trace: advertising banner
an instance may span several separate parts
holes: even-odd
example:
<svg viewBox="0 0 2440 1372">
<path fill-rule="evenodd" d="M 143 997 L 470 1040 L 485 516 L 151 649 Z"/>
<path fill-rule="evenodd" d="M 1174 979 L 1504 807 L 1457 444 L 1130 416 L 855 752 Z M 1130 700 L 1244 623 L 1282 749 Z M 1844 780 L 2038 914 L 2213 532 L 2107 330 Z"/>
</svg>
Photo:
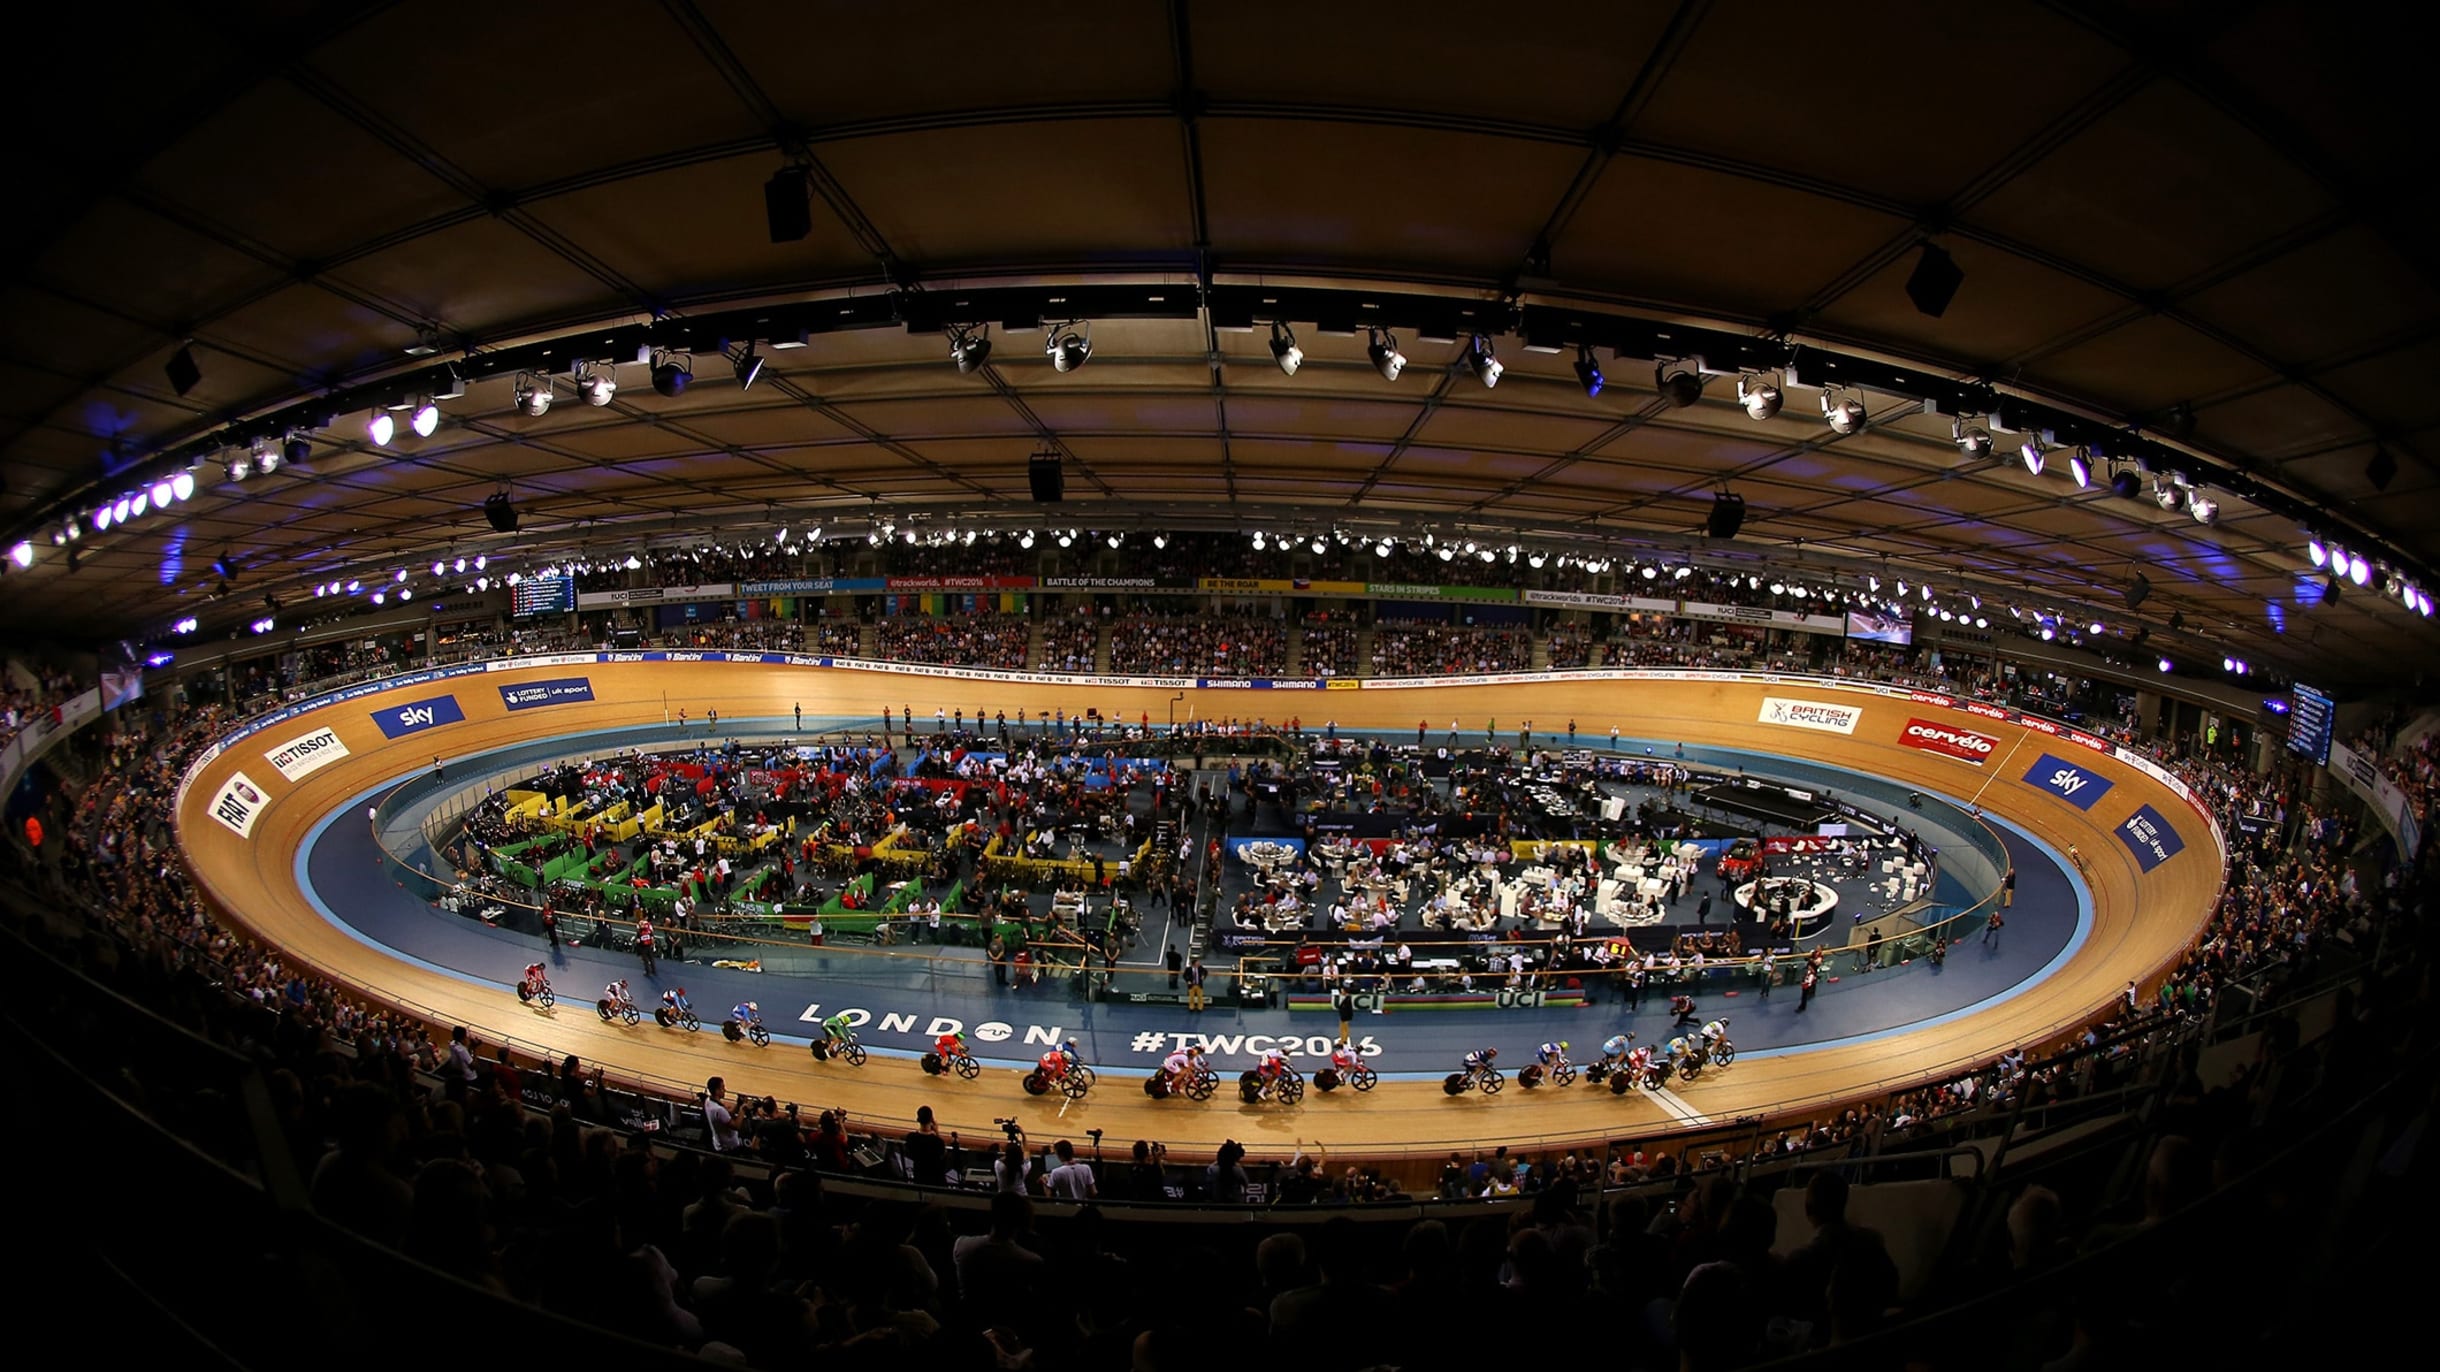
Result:
<svg viewBox="0 0 2440 1372">
<path fill-rule="evenodd" d="M 243 838 L 248 838 L 268 798 L 241 772 L 236 772 L 214 797 L 210 812 L 213 818 Z"/>
<path fill-rule="evenodd" d="M 1991 736 L 1949 725 L 1910 717 L 1898 740 L 1907 747 L 1981 766 L 1996 754 L 2000 740 Z"/>
<path fill-rule="evenodd" d="M 866 593 L 883 591 L 888 586 L 883 578 L 803 578 L 749 582 L 738 587 L 739 594 L 747 597 L 791 596 Z"/>
<path fill-rule="evenodd" d="M 594 697 L 589 679 L 580 677 L 548 680 L 499 687 L 505 708 L 513 711 L 559 704 L 592 701 Z"/>
<path fill-rule="evenodd" d="M 441 725 L 463 721 L 464 717 L 461 707 L 453 695 L 445 694 L 371 712 L 371 717 L 387 738 L 396 739 Z"/>
<path fill-rule="evenodd" d="M 2047 753 L 2042 753 L 2021 780 L 2046 790 L 2082 810 L 2088 810 L 2114 786 L 2114 782 L 2076 764 Z"/>
<path fill-rule="evenodd" d="M 1856 706 L 1773 697 L 1764 697 L 1758 717 L 1760 723 L 1852 735 L 1861 718 L 1863 708 Z"/>
<path fill-rule="evenodd" d="M 2141 807 L 2117 828 L 2116 833 L 2134 855 L 2142 871 L 2148 873 L 2183 850 L 2183 841 L 2166 819 L 2147 804 Z"/>
<path fill-rule="evenodd" d="M 350 755 L 348 750 L 332 729 L 325 727 L 275 747 L 265 754 L 266 759 L 290 782 L 299 781 L 320 768 Z"/>
<path fill-rule="evenodd" d="M 738 591 L 733 582 L 656 587 L 639 587 L 580 593 L 575 600 L 579 608 L 613 607 L 627 605 L 732 600 Z"/>
</svg>

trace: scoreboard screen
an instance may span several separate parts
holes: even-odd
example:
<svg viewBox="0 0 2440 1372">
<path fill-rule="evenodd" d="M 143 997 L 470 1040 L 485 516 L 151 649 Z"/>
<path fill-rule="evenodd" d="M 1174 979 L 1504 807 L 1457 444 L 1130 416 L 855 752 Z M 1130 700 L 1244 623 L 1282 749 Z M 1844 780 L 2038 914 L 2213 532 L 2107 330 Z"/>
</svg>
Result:
<svg viewBox="0 0 2440 1372">
<path fill-rule="evenodd" d="M 2333 733 L 2334 701 L 2324 693 L 2301 682 L 2293 686 L 2287 745 L 2289 750 L 2322 766 L 2328 765 Z"/>
<path fill-rule="evenodd" d="M 576 608 L 576 588 L 572 578 L 564 576 L 527 576 L 512 588 L 512 612 L 514 616 L 525 617 L 547 614 L 573 613 Z"/>
</svg>

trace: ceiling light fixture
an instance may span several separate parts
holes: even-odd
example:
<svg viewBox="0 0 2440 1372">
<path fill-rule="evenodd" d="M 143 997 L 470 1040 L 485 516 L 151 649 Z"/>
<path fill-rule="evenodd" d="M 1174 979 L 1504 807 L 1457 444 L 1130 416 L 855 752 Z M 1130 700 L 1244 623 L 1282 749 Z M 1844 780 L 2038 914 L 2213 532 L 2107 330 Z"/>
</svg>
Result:
<svg viewBox="0 0 2440 1372">
<path fill-rule="evenodd" d="M 1952 439 L 1966 458 L 1979 460 L 1989 458 L 1994 450 L 1994 441 L 1988 429 L 1978 425 L 1970 426 L 1960 421 L 1952 421 Z"/>
<path fill-rule="evenodd" d="M 2088 450 L 2078 447 L 2071 454 L 2069 461 L 2069 471 L 2075 485 L 2080 489 L 2090 489 L 2092 472 Z"/>
<path fill-rule="evenodd" d="M 759 354 L 754 343 L 748 340 L 730 360 L 735 378 L 741 391 L 749 389 L 759 377 L 763 369 L 765 359 Z"/>
<path fill-rule="evenodd" d="M 1278 368 L 1285 375 L 1294 377 L 1305 356 L 1286 322 L 1274 320 L 1271 325 L 1270 351 Z"/>
<path fill-rule="evenodd" d="M 682 394 L 692 382 L 691 357 L 663 348 L 654 353 L 650 372 L 651 384 L 656 393 L 664 397 L 674 398 Z"/>
<path fill-rule="evenodd" d="M 514 403 L 517 410 L 530 417 L 541 417 L 549 411 L 555 396 L 548 380 L 529 373 L 519 373 L 514 382 Z"/>
<path fill-rule="evenodd" d="M 1064 332 L 1057 328 L 1051 329 L 1045 350 L 1057 371 L 1064 374 L 1075 371 L 1090 360 L 1092 349 L 1089 333 L 1078 333 L 1075 326 L 1084 321 L 1071 321 Z"/>
<path fill-rule="evenodd" d="M 610 405 L 617 389 L 614 365 L 579 362 L 572 373 L 572 379 L 579 393 L 589 406 L 602 407 Z"/>
<path fill-rule="evenodd" d="M 1605 379 L 1597 363 L 1593 348 L 1589 345 L 1579 345 L 1574 366 L 1575 374 L 1588 398 L 1596 397 L 1601 393 Z"/>
<path fill-rule="evenodd" d="M 1866 427 L 1868 417 L 1865 407 L 1860 400 L 1853 397 L 1837 398 L 1838 392 L 1833 389 L 1823 391 L 1820 404 L 1825 418 L 1834 432 L 1842 436 L 1851 435 Z"/>
<path fill-rule="evenodd" d="M 2046 453 L 2041 440 L 2038 436 L 2029 436 L 2020 447 L 2019 454 L 2025 468 L 2029 474 L 2039 476 L 2044 469 Z"/>
<path fill-rule="evenodd" d="M 2198 523 L 2206 525 L 2214 524 L 2220 512 L 2219 501 L 2200 490 L 2190 493 L 2188 500 L 2188 511 Z"/>
<path fill-rule="evenodd" d="M 2307 543 L 2307 553 L 2312 564 L 2317 568 L 2325 565 L 2329 556 L 2328 550 L 2318 537 L 2309 537 Z"/>
<path fill-rule="evenodd" d="M 384 410 L 374 412 L 367 426 L 367 436 L 375 446 L 384 447 L 388 446 L 395 434 L 395 423 L 389 412 Z"/>
<path fill-rule="evenodd" d="M 410 426 L 418 437 L 429 438 L 436 432 L 440 419 L 440 412 L 433 398 L 426 395 L 422 399 L 411 415 Z"/>
<path fill-rule="evenodd" d="M 1495 356 L 1492 343 L 1486 335 L 1477 334 L 1472 337 L 1466 356 L 1466 363 L 1476 378 L 1487 389 L 1495 388 L 1505 369 Z"/>
<path fill-rule="evenodd" d="M 1766 421 L 1776 416 L 1782 408 L 1784 397 L 1779 387 L 1760 378 L 1740 375 L 1737 382 L 1737 396 L 1749 418 L 1757 422 Z"/>
<path fill-rule="evenodd" d="M 1394 332 L 1375 326 L 1368 326 L 1369 341 L 1367 352 L 1372 364 L 1386 381 L 1396 382 L 1407 364 L 1407 358 L 1399 351 Z"/>
<path fill-rule="evenodd" d="M 949 357 L 960 375 L 970 375 L 982 368 L 989 359 L 993 347 L 985 325 L 957 325 L 951 327 Z"/>
<path fill-rule="evenodd" d="M 1700 371 L 1683 361 L 1661 361 L 1655 363 L 1655 385 L 1662 399 L 1673 408 L 1688 408 L 1701 400 L 1704 384 Z"/>
</svg>

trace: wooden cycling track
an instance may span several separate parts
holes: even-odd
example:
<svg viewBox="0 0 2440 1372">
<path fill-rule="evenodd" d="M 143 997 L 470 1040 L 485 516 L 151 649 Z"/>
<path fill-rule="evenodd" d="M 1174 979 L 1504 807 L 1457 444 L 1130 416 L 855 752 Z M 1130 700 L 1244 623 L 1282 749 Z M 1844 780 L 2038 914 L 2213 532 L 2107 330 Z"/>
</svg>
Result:
<svg viewBox="0 0 2440 1372">
<path fill-rule="evenodd" d="M 1600 1087 L 1447 1097 L 1435 1082 L 1387 1081 L 1368 1094 L 1309 1092 L 1300 1108 L 1242 1105 L 1226 1087 L 1210 1102 L 1152 1101 L 1138 1089 L 1139 1072 L 1110 1071 L 1090 1098 L 1074 1105 L 1024 1096 L 1012 1070 L 989 1070 L 975 1083 L 925 1077 L 913 1061 L 876 1055 L 863 1070 L 814 1063 L 804 1051 L 729 1044 L 719 1034 L 679 1035 L 601 1023 L 581 995 L 546 1016 L 510 995 L 514 966 L 486 987 L 384 955 L 329 924 L 299 889 L 294 858 L 315 824 L 355 797 L 450 758 L 558 735 L 660 721 L 682 707 L 696 720 L 712 708 L 738 733 L 766 733 L 801 704 L 807 716 L 876 718 L 884 707 L 1046 711 L 1096 708 L 1106 717 L 1169 719 L 1172 689 L 981 680 L 814 667 L 655 662 L 523 667 L 397 689 L 325 706 L 242 739 L 194 774 L 178 814 L 182 846 L 201 888 L 223 913 L 319 972 L 379 999 L 464 1024 L 483 1041 L 572 1054 L 669 1089 L 721 1074 L 734 1091 L 847 1110 L 856 1121 L 903 1126 L 924 1103 L 971 1141 L 995 1137 L 994 1117 L 1016 1117 L 1035 1135 L 1162 1139 L 1183 1157 L 1235 1138 L 1259 1149 L 1298 1138 L 1326 1140 L 1334 1158 L 1414 1156 L 1499 1142 L 1530 1148 L 1658 1136 L 1749 1116 L 1817 1117 L 1829 1104 L 1946 1077 L 2011 1045 L 2043 1046 L 2110 1004 L 2130 978 L 2149 985 L 2195 936 L 2216 895 L 2224 863 L 2204 819 L 2165 785 L 2117 759 L 2011 724 L 1924 702 L 1792 680 L 1568 680 L 1299 693 L 1214 688 L 1188 691 L 1177 718 L 1302 714 L 1309 729 L 1328 711 L 1340 726 L 1405 730 L 1426 719 L 1437 742 L 1453 717 L 1473 732 L 1496 716 L 1506 739 L 1529 718 L 1545 740 L 1574 718 L 1588 739 L 1623 733 L 1805 758 L 1980 802 L 2063 853 L 2072 842 L 2086 857 L 2096 923 L 2069 962 L 2013 997 L 1935 1025 L 1850 1044 L 1742 1061 L 1675 1090 L 1698 1117 L 1685 1120 L 1639 1092 L 1616 1098 Z M 1909 718 L 1948 723 L 2001 739 L 1994 761 L 1980 768 L 1900 745 Z M 2019 778 L 2047 750 L 2115 783 L 2088 813 Z M 2144 874 L 2111 830 L 2146 803 L 2170 821 L 2187 849 Z M 1757 723 L 1766 695 L 1861 708 L 1853 735 Z M 265 758 L 269 751 L 327 725 L 350 753 L 291 785 Z M 451 693 L 466 718 L 390 741 L 373 722 L 373 710 Z M 510 713 L 494 685 L 588 676 L 594 700 Z M 224 783 L 239 769 L 268 798 L 246 840 L 207 813 Z"/>
</svg>

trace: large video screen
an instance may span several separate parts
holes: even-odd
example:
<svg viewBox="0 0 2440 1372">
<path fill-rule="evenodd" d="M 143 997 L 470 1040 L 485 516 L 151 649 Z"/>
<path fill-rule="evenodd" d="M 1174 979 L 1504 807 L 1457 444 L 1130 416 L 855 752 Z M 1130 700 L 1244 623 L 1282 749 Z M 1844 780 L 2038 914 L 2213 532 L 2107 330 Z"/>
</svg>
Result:
<svg viewBox="0 0 2440 1372">
<path fill-rule="evenodd" d="M 1849 639 L 1908 646 L 1912 643 L 1912 617 L 1876 611 L 1850 610 L 1847 614 L 1846 634 Z"/>
<path fill-rule="evenodd" d="M 564 576 L 527 576 L 512 591 L 512 615 L 523 617 L 545 614 L 573 613 L 576 607 L 576 589 L 574 579 Z"/>
<path fill-rule="evenodd" d="M 2334 702 L 2326 693 L 2302 683 L 2293 686 L 2287 746 L 2290 751 L 2324 766 L 2328 765 L 2333 729 Z"/>
</svg>

